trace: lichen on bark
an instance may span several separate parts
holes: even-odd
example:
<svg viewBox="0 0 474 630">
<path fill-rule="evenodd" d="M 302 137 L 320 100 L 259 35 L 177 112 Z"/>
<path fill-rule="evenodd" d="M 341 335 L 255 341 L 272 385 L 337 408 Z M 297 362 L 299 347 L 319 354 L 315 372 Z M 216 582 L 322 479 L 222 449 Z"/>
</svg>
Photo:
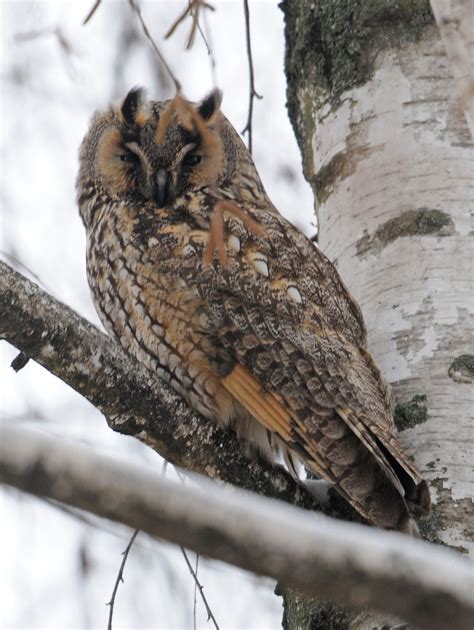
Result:
<svg viewBox="0 0 474 630">
<path fill-rule="evenodd" d="M 382 50 L 416 40 L 425 26 L 434 22 L 428 0 L 401 0 L 395 3 L 391 0 L 317 0 L 310 2 L 306 0 L 283 0 L 280 5 L 285 15 L 285 36 L 286 40 L 285 69 L 287 80 L 287 103 L 290 119 L 294 127 L 295 133 L 302 151 L 308 136 L 307 125 L 311 123 L 307 105 L 302 109 L 300 97 L 306 89 L 310 90 L 312 99 L 318 106 L 329 100 L 332 106 L 337 106 L 344 91 L 369 80 L 372 75 L 376 56 Z"/>
<path fill-rule="evenodd" d="M 349 630 L 351 622 L 360 614 L 345 608 L 314 598 L 303 597 L 295 591 L 275 589 L 276 595 L 283 595 L 283 614 L 282 625 L 285 630 Z"/>
<path fill-rule="evenodd" d="M 384 247 L 399 238 L 411 236 L 448 236 L 454 233 L 454 225 L 452 219 L 448 214 L 437 209 L 422 208 L 408 210 L 380 225 L 372 236 L 366 232 L 356 243 L 356 251 L 358 256 L 379 251 Z"/>
<path fill-rule="evenodd" d="M 426 395 L 422 394 L 413 396 L 411 400 L 405 403 L 400 403 L 395 406 L 394 419 L 396 426 L 399 431 L 403 431 L 416 426 L 427 421 L 428 417 L 428 412 L 426 402 Z"/>
<path fill-rule="evenodd" d="M 474 379 L 474 354 L 464 354 L 455 358 L 449 368 L 448 375 L 455 381 L 461 383 L 472 383 Z"/>
</svg>

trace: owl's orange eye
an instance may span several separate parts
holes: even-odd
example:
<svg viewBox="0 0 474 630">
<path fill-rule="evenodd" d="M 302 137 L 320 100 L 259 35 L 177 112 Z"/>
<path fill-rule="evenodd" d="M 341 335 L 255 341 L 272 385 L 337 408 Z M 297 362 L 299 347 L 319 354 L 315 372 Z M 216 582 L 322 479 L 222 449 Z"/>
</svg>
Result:
<svg viewBox="0 0 474 630">
<path fill-rule="evenodd" d="M 120 155 L 120 160 L 123 162 L 131 164 L 136 164 L 139 160 L 138 156 L 134 153 L 130 151 L 127 152 Z"/>
<path fill-rule="evenodd" d="M 200 163 L 202 158 L 200 155 L 194 154 L 187 154 L 184 158 L 182 162 L 183 166 L 194 166 Z"/>
</svg>

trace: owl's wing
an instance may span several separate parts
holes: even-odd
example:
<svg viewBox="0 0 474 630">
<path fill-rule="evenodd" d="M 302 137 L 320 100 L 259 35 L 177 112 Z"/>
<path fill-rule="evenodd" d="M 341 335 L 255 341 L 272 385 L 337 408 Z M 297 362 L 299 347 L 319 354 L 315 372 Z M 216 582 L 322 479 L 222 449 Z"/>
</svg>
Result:
<svg viewBox="0 0 474 630">
<path fill-rule="evenodd" d="M 193 270 L 193 282 L 205 300 L 219 341 L 235 358 L 234 368 L 223 378 L 223 385 L 267 430 L 278 434 L 287 445 L 300 454 L 308 467 L 335 486 L 368 520 L 378 525 L 393 527 L 407 511 L 405 502 L 426 503 L 426 491 L 420 492 L 422 477 L 403 452 L 393 435 L 393 424 L 386 386 L 365 347 L 365 330 L 359 310 L 331 264 L 305 237 L 278 215 L 260 216 L 269 239 L 245 239 L 241 230 L 239 254 L 230 257 L 227 264 Z M 388 493 L 399 504 L 394 514 L 382 514 Z M 384 497 L 374 501 L 377 492 Z"/>
</svg>

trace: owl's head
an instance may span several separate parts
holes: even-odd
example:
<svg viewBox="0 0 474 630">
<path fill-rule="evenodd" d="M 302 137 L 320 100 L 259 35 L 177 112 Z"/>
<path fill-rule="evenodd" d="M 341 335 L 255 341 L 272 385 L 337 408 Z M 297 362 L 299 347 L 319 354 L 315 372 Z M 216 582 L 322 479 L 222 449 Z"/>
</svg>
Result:
<svg viewBox="0 0 474 630">
<path fill-rule="evenodd" d="M 224 185 L 233 178 L 237 164 L 245 160 L 251 163 L 251 159 L 238 134 L 220 111 L 221 93 L 216 89 L 197 105 L 178 97 L 171 101 L 156 102 L 147 100 L 143 89 L 132 89 L 119 105 L 95 114 L 80 149 L 80 167 L 77 184 L 79 206 L 86 226 L 89 221 L 87 206 L 93 192 L 115 201 L 152 202 L 161 207 L 171 206 L 178 196 L 207 187 Z"/>
</svg>

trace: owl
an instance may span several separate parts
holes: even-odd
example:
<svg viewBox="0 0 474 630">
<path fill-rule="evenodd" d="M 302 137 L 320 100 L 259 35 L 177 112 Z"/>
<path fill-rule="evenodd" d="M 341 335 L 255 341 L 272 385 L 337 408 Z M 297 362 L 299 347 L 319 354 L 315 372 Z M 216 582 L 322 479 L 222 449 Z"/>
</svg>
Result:
<svg viewBox="0 0 474 630">
<path fill-rule="evenodd" d="M 238 134 L 220 110 L 221 95 L 217 89 L 196 105 L 178 95 L 171 101 L 151 102 L 142 89 L 132 89 L 120 104 L 95 114 L 80 149 L 80 168 L 77 181 L 77 201 L 87 235 L 87 274 L 95 306 L 106 329 L 132 355 L 182 395 L 193 409 L 225 428 L 233 429 L 240 439 L 274 463 L 284 460 L 295 477 L 302 466 L 333 486 L 367 521 L 377 527 L 417 534 L 414 516 L 430 512 L 429 488 L 396 440 L 389 389 L 367 349 L 366 331 L 360 309 L 333 266 L 316 245 L 277 212 L 268 197 L 250 155 Z"/>
</svg>

